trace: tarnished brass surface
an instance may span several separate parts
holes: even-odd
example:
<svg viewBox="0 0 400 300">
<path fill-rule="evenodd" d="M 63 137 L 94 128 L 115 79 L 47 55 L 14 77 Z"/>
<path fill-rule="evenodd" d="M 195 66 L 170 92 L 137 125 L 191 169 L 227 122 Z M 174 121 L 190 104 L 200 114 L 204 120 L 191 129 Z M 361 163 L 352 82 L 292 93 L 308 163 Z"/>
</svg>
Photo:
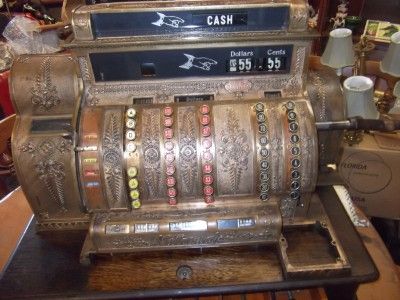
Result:
<svg viewBox="0 0 400 300">
<path fill-rule="evenodd" d="M 343 102 L 339 87 L 333 75 L 320 66 L 308 75 L 308 59 L 313 33 L 307 29 L 307 8 L 305 0 L 251 1 L 244 4 L 239 1 L 178 1 L 114 3 L 79 7 L 71 14 L 75 36 L 64 46 L 71 51 L 71 55 L 43 55 L 21 56 L 15 63 L 11 72 L 11 91 L 18 114 L 13 137 L 13 151 L 18 177 L 37 218 L 39 230 L 89 229 L 82 255 L 84 261 L 90 253 L 106 253 L 270 243 L 279 245 L 284 229 L 290 225 L 327 221 L 323 217 L 309 218 L 310 202 L 314 198 L 318 172 L 325 164 L 335 161 L 340 134 L 318 134 L 314 122 L 340 120 L 344 117 Z M 288 7 L 288 14 L 282 30 L 244 31 L 213 28 L 199 32 L 186 31 L 157 35 L 96 38 L 93 33 L 91 19 L 95 13 L 156 12 L 231 9 L 264 8 L 266 7 Z M 136 64 L 136 71 L 126 70 L 123 77 L 111 67 L 111 78 L 95 68 L 107 64 L 107 59 L 123 53 L 126 65 Z M 164 53 L 175 56 L 167 66 L 174 75 L 157 76 L 152 59 Z M 242 57 L 249 49 L 255 52 L 247 62 L 254 65 L 246 72 L 230 71 L 231 58 Z M 269 49 L 279 51 L 284 58 L 268 69 Z M 210 57 L 194 56 L 189 52 L 210 50 Z M 95 65 L 95 55 L 107 58 Z M 348 265 L 343 264 L 332 268 L 347 269 Z M 114 76 L 132 79 L 112 80 Z M 329 233 L 334 239 L 334 230 L 329 227 Z M 341 257 L 345 257 L 338 244 Z"/>
<path fill-rule="evenodd" d="M 12 150 L 15 158 L 14 162 L 19 181 L 33 210 L 40 220 L 40 229 L 87 228 L 89 217 L 86 213 L 80 200 L 75 160 L 74 133 L 75 111 L 79 106 L 82 89 L 80 79 L 80 72 L 74 57 L 67 55 L 57 55 L 47 56 L 37 55 L 35 56 L 21 56 L 14 62 L 10 77 L 10 87 L 12 96 L 17 113 L 12 139 Z M 50 124 L 47 128 L 32 130 L 33 122 Z M 60 125 L 54 126 L 53 122 L 61 119 L 65 120 Z"/>
</svg>

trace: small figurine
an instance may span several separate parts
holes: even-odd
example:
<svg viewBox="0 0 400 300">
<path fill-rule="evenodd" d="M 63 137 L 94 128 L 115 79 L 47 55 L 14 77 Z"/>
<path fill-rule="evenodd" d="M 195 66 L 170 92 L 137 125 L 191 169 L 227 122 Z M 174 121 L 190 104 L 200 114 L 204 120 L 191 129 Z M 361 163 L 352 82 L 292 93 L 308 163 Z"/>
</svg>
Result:
<svg viewBox="0 0 400 300">
<path fill-rule="evenodd" d="M 318 24 L 318 20 L 319 14 L 318 10 L 317 13 L 313 7 L 314 6 L 308 5 L 309 14 L 308 23 L 308 27 L 312 29 L 316 28 Z"/>
<path fill-rule="evenodd" d="M 345 0 L 341 0 L 341 2 L 338 6 L 337 12 L 335 17 L 330 19 L 330 22 L 333 23 L 333 29 L 345 27 L 345 19 L 348 15 L 348 6 L 349 2 Z"/>
</svg>

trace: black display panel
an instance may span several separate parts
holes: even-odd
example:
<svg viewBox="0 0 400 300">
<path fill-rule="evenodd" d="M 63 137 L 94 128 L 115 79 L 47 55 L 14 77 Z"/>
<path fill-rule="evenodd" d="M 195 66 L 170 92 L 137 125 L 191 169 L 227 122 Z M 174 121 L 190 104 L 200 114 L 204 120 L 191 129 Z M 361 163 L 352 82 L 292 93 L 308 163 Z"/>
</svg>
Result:
<svg viewBox="0 0 400 300">
<path fill-rule="evenodd" d="M 202 10 L 190 11 L 174 11 L 134 12 L 112 13 L 95 13 L 91 14 L 92 32 L 96 38 L 147 35 L 155 35 L 170 34 L 186 32 L 216 32 L 255 31 L 286 30 L 288 26 L 289 14 L 289 8 L 286 6 L 282 7 L 255 8 L 241 9 Z"/>
<path fill-rule="evenodd" d="M 279 46 L 237 47 L 166 50 L 135 52 L 89 53 L 95 79 L 97 82 L 161 79 L 188 77 L 233 76 L 253 75 L 264 74 L 282 74 L 290 72 L 290 68 L 293 49 L 293 45 L 283 45 Z"/>
</svg>

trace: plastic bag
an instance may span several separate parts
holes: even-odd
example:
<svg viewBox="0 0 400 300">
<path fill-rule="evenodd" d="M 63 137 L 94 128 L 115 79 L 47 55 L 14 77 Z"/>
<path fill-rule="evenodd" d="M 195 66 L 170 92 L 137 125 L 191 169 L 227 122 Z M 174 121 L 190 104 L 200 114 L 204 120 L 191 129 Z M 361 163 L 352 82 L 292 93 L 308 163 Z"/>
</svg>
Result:
<svg viewBox="0 0 400 300">
<path fill-rule="evenodd" d="M 17 54 L 25 54 L 52 53 L 60 51 L 58 43 L 59 41 L 56 31 L 48 31 L 41 33 L 38 28 L 39 23 L 34 20 L 26 18 L 25 16 L 20 15 L 14 17 L 8 24 L 3 32 L 3 36 L 7 39 L 8 43 Z"/>
</svg>

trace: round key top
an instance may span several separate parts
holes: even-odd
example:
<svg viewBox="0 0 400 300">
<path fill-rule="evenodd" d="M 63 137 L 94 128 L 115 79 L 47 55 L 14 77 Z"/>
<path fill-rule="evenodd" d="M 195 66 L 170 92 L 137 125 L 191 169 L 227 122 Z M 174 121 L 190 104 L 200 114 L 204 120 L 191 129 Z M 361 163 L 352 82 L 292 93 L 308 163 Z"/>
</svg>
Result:
<svg viewBox="0 0 400 300">
<path fill-rule="evenodd" d="M 131 108 L 127 110 L 127 115 L 129 118 L 133 118 L 135 117 L 137 112 L 136 111 L 134 108 Z"/>
<path fill-rule="evenodd" d="M 141 201 L 140 203 L 139 199 L 135 199 L 137 200 L 132 201 L 132 207 L 135 209 L 139 209 L 141 206 Z"/>
<path fill-rule="evenodd" d="M 133 142 L 129 142 L 128 144 L 127 142 L 126 148 L 128 152 L 135 152 L 137 148 L 136 144 Z"/>
<path fill-rule="evenodd" d="M 135 167 L 129 167 L 127 171 L 128 176 L 131 177 L 136 177 L 138 172 L 138 169 Z"/>
<path fill-rule="evenodd" d="M 203 178 L 203 184 L 206 185 L 210 185 L 212 184 L 214 179 L 213 180 L 213 176 L 209 175 L 204 175 Z"/>
<path fill-rule="evenodd" d="M 131 179 L 130 179 L 128 183 L 130 189 L 136 189 L 138 186 L 138 180 L 135 178 Z"/>
<path fill-rule="evenodd" d="M 168 187 L 172 187 L 175 186 L 176 182 L 176 179 L 174 177 L 170 176 L 168 178 L 167 176 L 166 183 Z"/>
<path fill-rule="evenodd" d="M 210 107 L 207 105 L 202 105 L 200 108 L 200 113 L 203 114 L 208 114 L 210 111 Z"/>
<path fill-rule="evenodd" d="M 164 108 L 164 116 L 167 116 L 168 117 L 172 115 L 173 113 L 173 108 L 168 106 Z"/>
<path fill-rule="evenodd" d="M 135 131 L 131 130 L 127 130 L 126 133 L 126 138 L 129 140 L 135 140 L 136 136 L 136 135 Z"/>
<path fill-rule="evenodd" d="M 176 197 L 177 193 L 177 190 L 175 188 L 171 187 L 172 188 L 168 188 L 167 192 L 168 196 L 169 197 L 171 198 Z"/>
<path fill-rule="evenodd" d="M 210 174 L 211 173 L 213 169 L 212 164 L 206 163 L 203 167 L 203 173 L 208 174 Z"/>
<path fill-rule="evenodd" d="M 132 119 L 128 119 L 126 122 L 126 127 L 132 129 L 134 129 L 136 125 L 136 121 Z"/>
<path fill-rule="evenodd" d="M 164 120 L 164 126 L 167 127 L 171 127 L 173 124 L 173 118 L 170 117 L 166 117 Z"/>
<path fill-rule="evenodd" d="M 139 199 L 140 194 L 138 190 L 134 189 L 136 190 L 132 190 L 130 193 L 130 195 L 131 199 L 135 200 L 138 199 Z"/>
</svg>

